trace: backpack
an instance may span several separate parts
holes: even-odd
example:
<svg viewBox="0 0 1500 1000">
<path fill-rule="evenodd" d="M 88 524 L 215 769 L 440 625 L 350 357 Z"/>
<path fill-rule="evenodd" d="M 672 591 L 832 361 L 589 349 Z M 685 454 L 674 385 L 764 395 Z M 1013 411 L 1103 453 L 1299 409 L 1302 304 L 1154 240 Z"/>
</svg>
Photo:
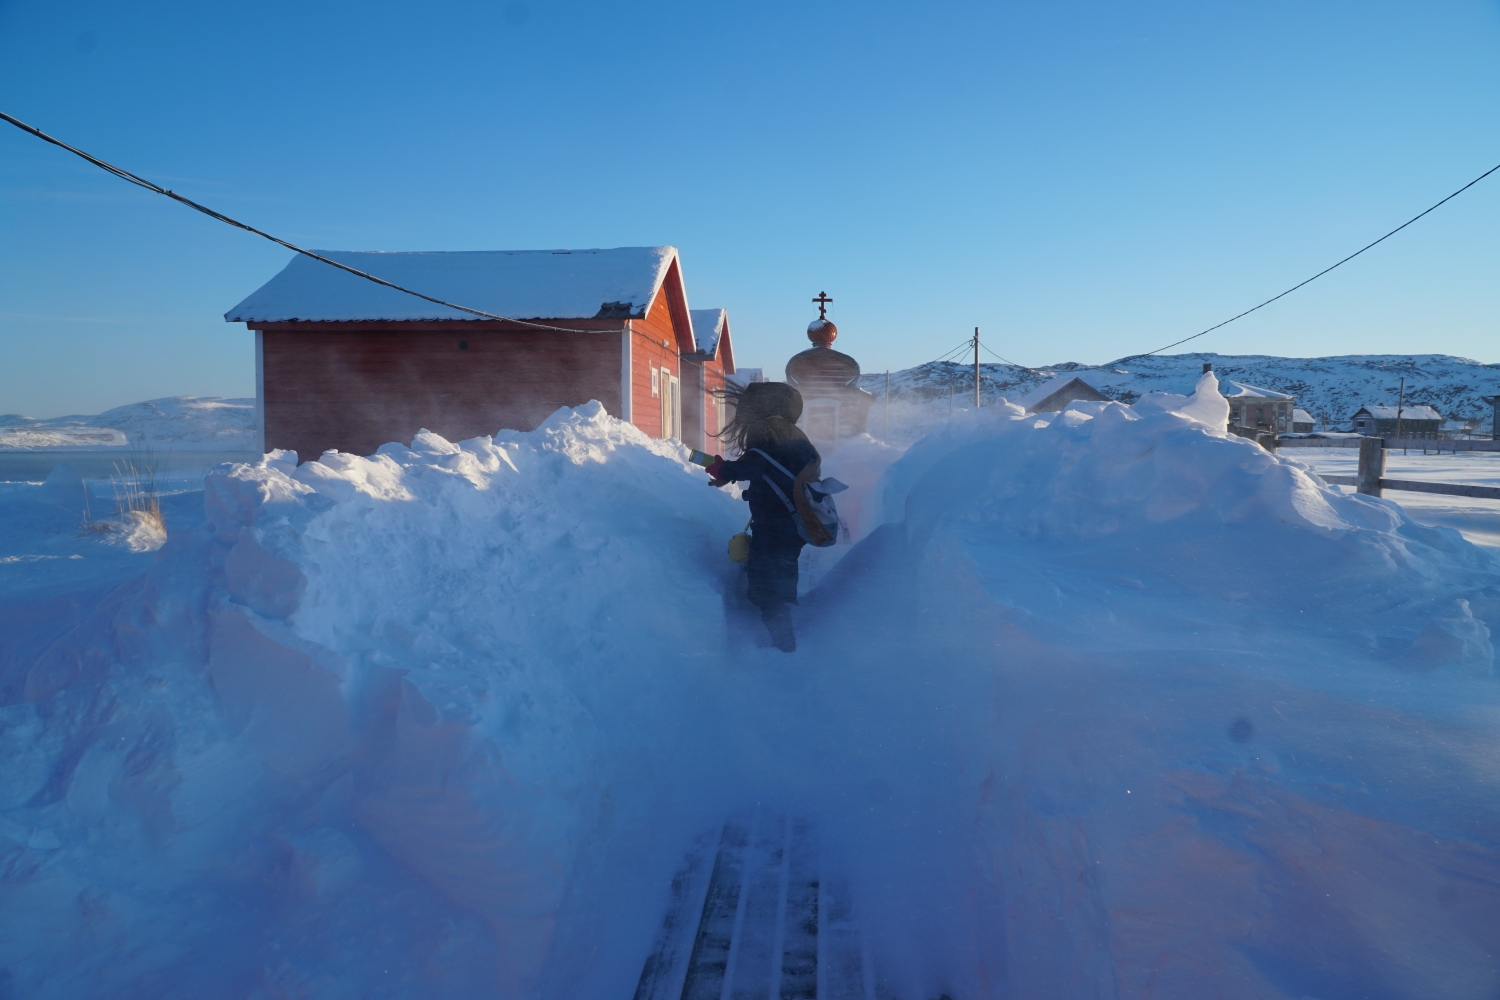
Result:
<svg viewBox="0 0 1500 1000">
<path fill-rule="evenodd" d="M 839 518 L 832 495 L 847 489 L 846 485 L 830 477 L 804 484 L 805 495 L 815 517 L 827 532 L 828 540 L 819 542 L 812 539 L 793 499 L 768 476 L 763 478 L 791 514 L 799 535 L 805 543 L 820 547 L 828 547 L 837 543 L 841 532 L 847 537 L 848 532 Z M 753 450 L 796 485 L 796 476 L 764 451 L 758 448 Z"/>
</svg>

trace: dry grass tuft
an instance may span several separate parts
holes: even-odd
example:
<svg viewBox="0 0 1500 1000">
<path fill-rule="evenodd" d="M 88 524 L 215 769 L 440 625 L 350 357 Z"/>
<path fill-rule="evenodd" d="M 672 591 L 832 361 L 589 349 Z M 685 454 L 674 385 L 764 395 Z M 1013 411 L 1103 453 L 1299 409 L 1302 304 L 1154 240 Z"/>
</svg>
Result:
<svg viewBox="0 0 1500 1000">
<path fill-rule="evenodd" d="M 111 479 L 115 502 L 116 514 L 122 524 L 128 524 L 133 521 L 143 523 L 161 532 L 165 532 L 156 482 L 156 471 L 149 460 L 138 466 L 132 459 L 114 465 L 116 473 Z"/>
</svg>

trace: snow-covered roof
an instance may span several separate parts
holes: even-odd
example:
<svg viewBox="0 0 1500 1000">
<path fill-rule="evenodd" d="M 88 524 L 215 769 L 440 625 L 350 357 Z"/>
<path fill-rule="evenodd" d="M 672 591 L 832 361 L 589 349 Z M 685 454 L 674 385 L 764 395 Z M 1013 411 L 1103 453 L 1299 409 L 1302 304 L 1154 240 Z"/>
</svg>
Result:
<svg viewBox="0 0 1500 1000">
<path fill-rule="evenodd" d="M 1293 423 L 1315 423 L 1314 418 L 1306 410 L 1299 408 L 1293 408 Z"/>
<path fill-rule="evenodd" d="M 1108 398 L 1093 386 L 1072 374 L 1060 376 L 1044 383 L 1013 402 L 1028 411 L 1043 403 L 1051 396 L 1075 382 L 1098 394 L 1102 398 Z"/>
<path fill-rule="evenodd" d="M 409 252 L 316 251 L 328 258 L 424 294 L 508 318 L 527 319 L 643 318 L 678 254 L 674 246 L 573 250 Z M 298 253 L 283 270 L 226 314 L 226 322 L 313 322 L 477 319 L 473 314 L 441 306 L 366 280 Z"/>
<path fill-rule="evenodd" d="M 1400 419 L 1405 420 L 1424 421 L 1429 420 L 1442 421 L 1442 416 L 1433 408 L 1426 405 L 1413 405 L 1400 408 Z M 1365 413 L 1378 420 L 1398 420 L 1398 406 L 1388 406 L 1372 405 L 1363 407 L 1356 412 L 1355 416 Z"/>
<path fill-rule="evenodd" d="M 690 310 L 692 326 L 698 351 L 703 354 L 712 355 L 717 348 L 719 339 L 727 326 L 727 310 L 720 308 Z"/>
<path fill-rule="evenodd" d="M 1220 392 L 1226 399 L 1256 399 L 1285 400 L 1290 401 L 1293 397 L 1289 395 L 1231 380 L 1220 380 Z"/>
</svg>

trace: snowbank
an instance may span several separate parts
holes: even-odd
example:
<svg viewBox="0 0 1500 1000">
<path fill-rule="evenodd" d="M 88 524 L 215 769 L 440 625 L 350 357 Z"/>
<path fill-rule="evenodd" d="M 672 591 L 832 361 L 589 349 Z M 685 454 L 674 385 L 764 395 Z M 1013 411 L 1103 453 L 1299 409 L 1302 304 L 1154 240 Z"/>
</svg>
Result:
<svg viewBox="0 0 1500 1000">
<path fill-rule="evenodd" d="M 1329 491 L 1301 466 L 1222 433 L 1224 403 L 1209 375 L 1193 396 L 1155 395 L 1136 407 L 1084 403 L 1038 419 L 1006 405 L 960 414 L 901 456 L 866 438 L 827 458 L 824 471 L 853 483 L 848 513 L 863 538 L 803 601 L 798 654 L 729 644 L 736 601 L 723 543 L 744 525 L 744 504 L 712 488 L 678 445 L 651 440 L 592 405 L 558 412 L 538 430 L 452 444 L 428 433 L 367 458 L 334 454 L 300 466 L 286 453 L 216 470 L 205 482 L 206 523 L 174 531 L 151 570 L 43 649 L 1 661 L 0 748 L 20 764 L 0 776 L 0 960 L 23 995 L 624 997 L 633 990 L 680 857 L 698 834 L 757 804 L 806 819 L 819 831 L 823 878 L 845 882 L 888 996 L 1493 996 L 1500 907 L 1500 712 L 1490 635 L 1500 609 L 1500 566 L 1451 530 L 1416 526 L 1396 504 Z"/>
<path fill-rule="evenodd" d="M 878 749 L 831 748 L 851 795 L 821 818 L 839 836 L 894 995 L 1423 996 L 1483 996 L 1499 986 L 1488 925 L 1500 916 L 1500 847 L 1493 833 L 1500 776 L 1488 761 L 1500 745 L 1491 629 L 1500 623 L 1500 563 L 1450 530 L 1421 527 L 1391 502 L 1334 493 L 1298 465 L 1223 433 L 1222 401 L 1210 374 L 1192 397 L 1156 395 L 1136 406 L 1076 403 L 1060 414 L 1029 417 L 1007 405 L 964 414 L 893 464 L 883 483 L 887 522 L 825 579 L 810 658 L 828 661 L 826 701 L 879 734 Z"/>
<path fill-rule="evenodd" d="M 0 418 L 0 451 L 146 449 L 161 452 L 184 451 L 255 451 L 259 446 L 254 399 L 178 396 L 130 404 L 93 416 L 70 416 L 39 420 L 12 414 Z"/>
<path fill-rule="evenodd" d="M 723 643 L 723 545 L 744 505 L 712 488 L 680 446 L 651 440 L 592 405 L 561 413 L 534 432 L 452 444 L 428 433 L 370 458 L 330 454 L 298 468 L 289 454 L 215 471 L 206 480 L 207 525 L 174 536 L 153 570 L 14 678 L 0 725 L 16 750 L 34 744 L 28 767 L 5 778 L 3 836 L 42 866 L 11 881 L 1 922 L 7 965 L 30 954 L 27 995 L 60 995 L 169 982 L 178 996 L 231 996 L 297 988 L 321 995 L 426 994 L 440 980 L 460 994 L 529 995 L 549 953 L 568 954 L 554 922 L 620 822 L 641 835 L 653 809 L 676 794 L 656 773 L 685 767 L 659 758 L 685 723 L 682 698 Z M 669 876 L 680 844 L 654 848 L 649 839 L 630 844 L 651 890 Z M 91 933 L 99 946 L 81 962 L 72 942 Z M 694 829 L 719 817 L 687 802 Z M 80 912 L 75 898 L 86 885 L 91 905 Z"/>
<path fill-rule="evenodd" d="M 1190 596 L 1231 621 L 1274 611 L 1317 616 L 1326 630 L 1333 621 L 1388 642 L 1428 623 L 1390 613 L 1421 610 L 1467 618 L 1459 602 L 1479 605 L 1497 622 L 1492 558 L 1450 530 L 1417 525 L 1396 502 L 1331 491 L 1300 463 L 1223 433 L 1226 405 L 1209 373 L 1193 397 L 1151 392 L 1132 407 L 1111 403 L 1074 403 L 1061 413 L 1026 417 L 1016 407 L 1000 407 L 958 420 L 918 443 L 894 469 L 884 487 L 887 520 L 905 520 L 909 532 L 932 532 L 954 523 L 966 523 L 966 545 L 998 547 L 1027 567 L 1025 578 L 997 573 L 987 586 L 1000 601 L 1044 618 L 1059 616 L 1073 633 L 1095 618 L 1112 645 L 1129 636 L 1110 609 L 1145 588 L 1152 608 L 1171 594 L 1171 614 L 1183 614 L 1181 598 Z M 1060 600 L 1058 588 L 1075 589 L 1085 577 L 1101 588 L 1095 601 Z M 1475 670 L 1489 673 L 1488 640 L 1474 647 Z"/>
</svg>

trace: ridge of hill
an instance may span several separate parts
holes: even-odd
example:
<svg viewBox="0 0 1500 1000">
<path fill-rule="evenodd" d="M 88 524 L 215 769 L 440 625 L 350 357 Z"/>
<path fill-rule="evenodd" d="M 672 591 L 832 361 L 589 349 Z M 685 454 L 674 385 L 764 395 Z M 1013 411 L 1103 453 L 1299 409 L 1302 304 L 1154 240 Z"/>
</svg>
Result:
<svg viewBox="0 0 1500 1000">
<path fill-rule="evenodd" d="M 1308 411 L 1320 425 L 1344 425 L 1361 405 L 1395 404 L 1404 377 L 1407 405 L 1431 405 L 1449 419 L 1481 419 L 1488 430 L 1492 408 L 1482 397 L 1500 394 L 1500 365 L 1440 354 L 1390 355 L 1354 355 L 1306 358 L 1196 353 L 1128 358 L 1098 366 L 1069 362 L 1033 369 L 1002 363 L 981 364 L 981 396 L 987 404 L 1004 397 L 1013 401 L 1053 378 L 1074 374 L 1116 400 L 1131 403 L 1149 391 L 1188 393 L 1207 362 L 1223 378 L 1293 395 L 1298 407 Z M 956 393 L 972 393 L 973 366 L 954 362 L 935 362 L 890 374 L 891 399 L 924 403 Z M 860 385 L 879 396 L 884 392 L 885 374 L 863 375 Z"/>
<path fill-rule="evenodd" d="M 254 450 L 258 447 L 255 399 L 187 396 L 183 395 L 127 404 L 96 415 L 71 415 L 40 420 L 17 414 L 0 415 L 0 451 L 122 450 L 144 447 L 163 451 Z"/>
</svg>

